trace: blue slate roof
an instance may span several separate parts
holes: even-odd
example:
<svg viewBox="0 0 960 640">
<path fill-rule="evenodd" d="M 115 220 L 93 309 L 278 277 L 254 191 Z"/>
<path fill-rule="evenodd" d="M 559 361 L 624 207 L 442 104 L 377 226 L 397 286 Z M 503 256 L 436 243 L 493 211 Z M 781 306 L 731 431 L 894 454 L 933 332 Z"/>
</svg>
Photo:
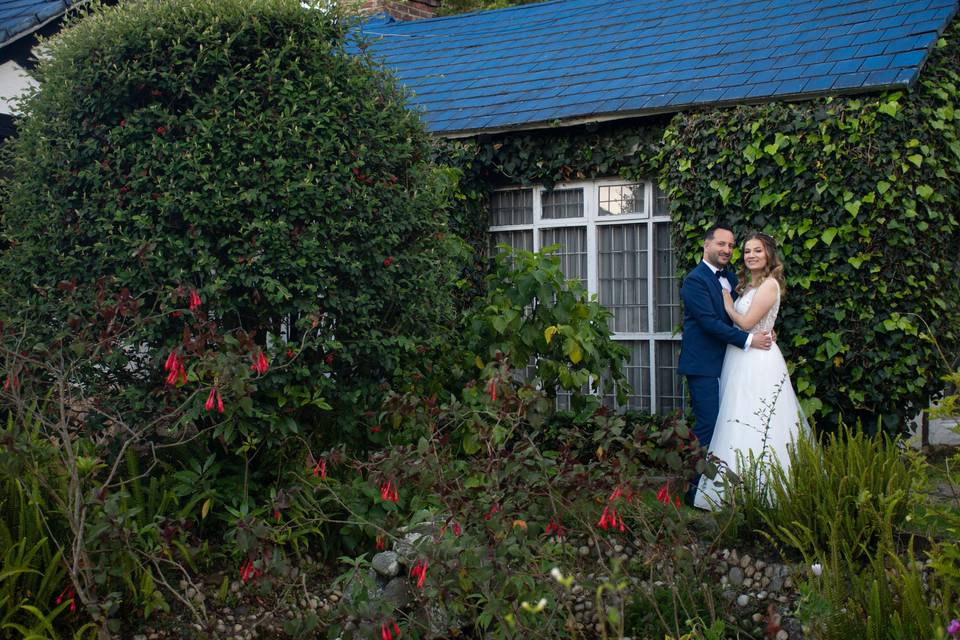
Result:
<svg viewBox="0 0 960 640">
<path fill-rule="evenodd" d="M 15 40 L 36 30 L 48 22 L 64 14 L 69 7 L 87 0 L 0 0 L 0 49 Z"/>
<path fill-rule="evenodd" d="M 360 27 L 374 56 L 383 60 L 410 91 L 430 130 L 449 135 L 543 126 L 554 121 L 573 122 L 679 111 L 692 106 L 802 97 L 828 93 L 865 92 L 912 85 L 930 50 L 956 12 L 956 0 L 557 0 L 518 7 L 410 22 L 395 22 L 383 17 L 370 20 Z"/>
</svg>

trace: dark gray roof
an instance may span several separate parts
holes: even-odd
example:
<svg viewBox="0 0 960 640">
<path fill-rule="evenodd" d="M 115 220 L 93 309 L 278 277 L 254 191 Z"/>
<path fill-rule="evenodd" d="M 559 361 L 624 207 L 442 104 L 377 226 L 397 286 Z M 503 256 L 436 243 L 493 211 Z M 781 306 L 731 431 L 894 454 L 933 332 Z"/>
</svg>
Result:
<svg viewBox="0 0 960 640">
<path fill-rule="evenodd" d="M 679 110 L 698 105 L 795 98 L 827 93 L 864 92 L 912 85 L 929 52 L 957 10 L 956 0 L 556 0 L 506 9 L 409 22 L 394 22 L 381 16 L 361 26 L 375 56 L 384 60 L 409 90 L 432 131 L 448 135 L 539 126 L 558 120 L 565 122 L 624 117 Z"/>
<path fill-rule="evenodd" d="M 35 31 L 47 23 L 63 15 L 69 7 L 82 3 L 88 0 L 0 0 L 0 47 L 4 47 L 14 41 Z"/>
</svg>

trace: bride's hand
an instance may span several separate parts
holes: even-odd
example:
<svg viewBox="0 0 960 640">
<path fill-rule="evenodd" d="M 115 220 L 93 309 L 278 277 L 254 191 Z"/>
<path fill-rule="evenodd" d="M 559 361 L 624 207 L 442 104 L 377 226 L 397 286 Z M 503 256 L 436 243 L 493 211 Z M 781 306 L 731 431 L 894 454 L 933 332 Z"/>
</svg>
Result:
<svg viewBox="0 0 960 640">
<path fill-rule="evenodd" d="M 724 289 L 722 292 L 724 307 L 729 316 L 733 311 L 734 309 L 732 297 L 729 291 Z"/>
</svg>

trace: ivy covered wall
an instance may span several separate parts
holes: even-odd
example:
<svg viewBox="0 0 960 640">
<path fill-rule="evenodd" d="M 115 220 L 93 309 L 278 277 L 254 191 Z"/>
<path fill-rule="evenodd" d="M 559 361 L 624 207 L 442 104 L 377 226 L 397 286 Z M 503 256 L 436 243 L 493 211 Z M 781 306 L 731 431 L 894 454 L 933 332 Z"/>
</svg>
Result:
<svg viewBox="0 0 960 640">
<path fill-rule="evenodd" d="M 960 141 L 956 132 L 960 113 L 960 47 L 953 27 L 935 48 L 914 89 L 874 95 L 702 110 L 630 125 L 619 123 L 448 141 L 442 150 L 447 162 L 460 168 L 462 206 L 452 223 L 482 253 L 486 246 L 487 199 L 492 188 L 506 184 L 544 184 L 619 175 L 627 179 L 656 177 L 670 196 L 681 270 L 691 268 L 700 258 L 702 231 L 718 219 L 728 221 L 739 231 L 764 230 L 781 240 L 788 283 L 779 325 L 779 343 L 791 365 L 793 381 L 805 405 L 824 427 L 860 419 L 865 429 L 898 431 L 941 390 L 949 359 L 960 353 Z"/>
<path fill-rule="evenodd" d="M 942 387 L 947 359 L 960 353 L 960 140 L 956 131 L 960 118 L 960 51 L 955 27 L 938 42 L 916 86 L 909 92 L 891 92 L 867 97 L 825 99 L 799 103 L 776 103 L 677 115 L 664 133 L 660 179 L 669 191 L 680 250 L 691 258 L 700 251 L 702 229 L 716 219 L 727 219 L 737 230 L 761 229 L 781 240 L 789 288 L 781 311 L 780 344 L 793 368 L 792 379 L 808 408 L 816 408 L 821 422 L 862 419 L 866 429 L 874 429 L 880 416 L 887 430 L 900 430 L 904 418 L 917 414 Z"/>
</svg>

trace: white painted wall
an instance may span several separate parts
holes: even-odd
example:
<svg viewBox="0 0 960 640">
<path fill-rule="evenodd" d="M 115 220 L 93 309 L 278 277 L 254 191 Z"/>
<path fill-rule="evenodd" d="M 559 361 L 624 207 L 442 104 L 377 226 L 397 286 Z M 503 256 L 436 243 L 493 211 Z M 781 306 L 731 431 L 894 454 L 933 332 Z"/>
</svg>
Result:
<svg viewBox="0 0 960 640">
<path fill-rule="evenodd" d="M 15 106 L 13 100 L 34 84 L 22 67 L 11 59 L 0 64 L 0 113 L 11 115 L 15 114 Z"/>
</svg>

